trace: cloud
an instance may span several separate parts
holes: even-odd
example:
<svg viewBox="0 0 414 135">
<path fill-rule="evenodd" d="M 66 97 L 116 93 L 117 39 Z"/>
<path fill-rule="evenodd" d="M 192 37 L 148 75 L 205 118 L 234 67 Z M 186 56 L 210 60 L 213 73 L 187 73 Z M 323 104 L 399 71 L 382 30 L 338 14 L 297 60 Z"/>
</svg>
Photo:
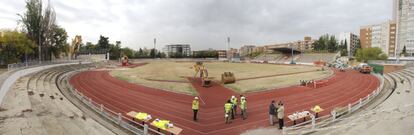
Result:
<svg viewBox="0 0 414 135">
<path fill-rule="evenodd" d="M 152 47 L 153 38 L 157 38 L 158 49 L 166 44 L 179 43 L 186 43 L 191 44 L 193 49 L 200 49 L 213 48 L 222 49 L 226 48 L 226 38 L 231 36 L 231 46 L 237 48 L 243 45 L 250 44 L 258 45 L 303 39 L 304 36 L 311 36 L 315 38 L 326 33 L 337 34 L 341 32 L 352 32 L 359 33 L 359 26 L 379 23 L 391 18 L 392 0 L 386 0 L 338 0 L 244 0 L 73 0 L 69 1 L 61 0 L 52 2 L 57 13 L 57 20 L 68 32 L 71 38 L 78 34 L 83 36 L 84 40 L 96 43 L 100 35 L 109 36 L 110 42 L 122 41 L 123 45 L 136 49 L 140 47 Z M 24 1 L 16 1 L 0 0 L 0 5 L 8 5 L 0 10 L 0 27 L 13 27 L 18 18 L 16 14 L 25 12 Z"/>
</svg>

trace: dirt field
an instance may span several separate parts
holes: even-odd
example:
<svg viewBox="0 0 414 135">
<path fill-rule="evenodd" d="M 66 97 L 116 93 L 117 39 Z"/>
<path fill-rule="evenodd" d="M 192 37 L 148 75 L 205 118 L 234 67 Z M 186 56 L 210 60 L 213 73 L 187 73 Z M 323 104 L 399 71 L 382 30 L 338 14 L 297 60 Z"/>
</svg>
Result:
<svg viewBox="0 0 414 135">
<path fill-rule="evenodd" d="M 225 86 L 238 92 L 241 93 L 251 92 L 265 90 L 272 88 L 278 88 L 285 87 L 293 85 L 298 85 L 300 84 L 300 80 L 315 80 L 325 78 L 330 76 L 334 73 L 333 72 L 329 70 L 325 71 L 318 71 L 305 73 L 290 75 L 278 76 L 265 78 L 253 79 L 238 81 L 237 82 L 233 84 L 229 84 L 225 85 Z"/>
<path fill-rule="evenodd" d="M 226 87 L 231 88 L 238 92 L 248 92 L 278 87 L 284 87 L 299 84 L 299 80 L 309 80 L 321 78 L 329 76 L 331 72 L 327 72 L 317 71 L 318 67 L 303 66 L 277 65 L 263 64 L 241 63 L 208 62 L 204 64 L 208 71 L 209 77 L 213 77 L 216 82 L 220 82 L 221 74 L 225 72 L 233 72 L 235 75 L 237 80 L 242 79 L 246 79 L 248 80 L 238 81 L 234 84 L 226 85 Z M 181 93 L 184 93 L 192 95 L 197 95 L 194 89 L 190 84 L 186 78 L 194 76 L 194 71 L 191 67 L 195 64 L 191 62 L 152 62 L 143 66 L 121 70 L 111 71 L 111 75 L 120 79 L 129 81 L 130 82 L 143 85 L 150 87 L 174 91 Z M 274 77 L 259 78 L 260 77 L 274 75 Z M 247 79 L 250 78 L 254 78 L 258 76 L 258 79 Z M 287 74 L 295 74 L 293 75 L 285 75 Z M 298 73 L 300 72 L 307 72 L 305 73 Z"/>
</svg>

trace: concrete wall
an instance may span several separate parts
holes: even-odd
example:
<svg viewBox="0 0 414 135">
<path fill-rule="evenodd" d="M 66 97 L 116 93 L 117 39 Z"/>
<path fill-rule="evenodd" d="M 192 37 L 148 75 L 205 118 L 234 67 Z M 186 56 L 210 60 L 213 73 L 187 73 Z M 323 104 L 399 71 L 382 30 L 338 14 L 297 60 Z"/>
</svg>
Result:
<svg viewBox="0 0 414 135">
<path fill-rule="evenodd" d="M 383 65 L 384 67 L 384 74 L 387 73 L 388 73 L 400 70 L 405 69 L 405 65 L 401 64 L 385 64 Z"/>
</svg>

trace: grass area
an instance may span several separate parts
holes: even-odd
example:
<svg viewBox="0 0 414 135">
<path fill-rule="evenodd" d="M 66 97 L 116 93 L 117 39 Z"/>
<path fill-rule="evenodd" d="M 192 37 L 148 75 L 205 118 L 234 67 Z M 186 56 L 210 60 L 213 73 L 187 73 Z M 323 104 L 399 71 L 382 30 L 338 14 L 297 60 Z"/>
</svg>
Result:
<svg viewBox="0 0 414 135">
<path fill-rule="evenodd" d="M 300 84 L 300 80 L 315 80 L 324 78 L 328 77 L 333 74 L 333 72 L 329 70 L 325 70 L 327 71 L 319 71 L 304 73 L 292 75 L 279 76 L 273 77 L 264 78 L 247 80 L 237 81 L 233 84 L 227 84 L 224 86 L 230 88 L 240 93 L 245 93 L 263 90 L 266 90 L 272 88 L 278 88 L 290 86 L 294 85 L 298 85 Z"/>
<path fill-rule="evenodd" d="M 110 74 L 119 79 L 127 81 L 131 83 L 134 83 L 142 85 L 153 88 L 161 89 L 164 90 L 169 91 L 186 94 L 196 96 L 197 94 L 196 90 L 192 87 L 190 83 L 179 83 L 167 82 L 149 81 L 145 79 L 143 79 L 137 76 L 131 77 L 130 75 L 129 77 L 116 74 L 115 75 L 113 71 L 112 73 Z"/>
<path fill-rule="evenodd" d="M 149 81 L 154 80 L 188 81 L 186 78 L 194 76 L 194 70 L 190 68 L 196 63 L 190 62 L 171 62 L 173 61 L 165 62 L 166 61 L 161 62 L 151 62 L 148 64 L 140 67 L 129 69 L 111 71 L 111 75 L 123 80 L 151 87 L 179 92 L 194 95 L 196 94 L 190 83 L 179 83 L 169 82 Z M 225 72 L 234 72 L 236 79 L 256 77 L 281 74 L 311 71 L 315 71 L 320 68 L 308 66 L 301 66 L 261 64 L 245 63 L 234 63 L 212 62 L 203 63 L 208 70 L 209 77 L 213 77 L 214 80 L 219 82 L 221 78 L 221 74 Z M 285 76 L 239 81 L 234 84 L 227 85 L 225 86 L 240 92 L 246 92 L 284 86 L 298 84 L 300 79 L 307 80 L 328 76 L 327 72 L 317 72 L 307 73 Z"/>
</svg>

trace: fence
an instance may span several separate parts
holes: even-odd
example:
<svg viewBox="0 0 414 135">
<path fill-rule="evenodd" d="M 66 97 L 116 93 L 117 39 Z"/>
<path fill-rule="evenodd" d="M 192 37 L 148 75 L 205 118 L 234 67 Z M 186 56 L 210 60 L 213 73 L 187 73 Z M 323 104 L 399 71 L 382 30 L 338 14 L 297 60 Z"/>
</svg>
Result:
<svg viewBox="0 0 414 135">
<path fill-rule="evenodd" d="M 65 63 L 76 62 L 82 62 L 78 60 L 55 60 L 53 61 L 40 61 L 42 62 L 36 61 L 31 61 L 23 63 L 18 63 L 8 64 L 7 67 L 8 71 L 22 68 L 26 68 L 36 66 L 48 65 L 53 64 Z"/>
<path fill-rule="evenodd" d="M 84 95 L 76 89 L 74 88 L 69 84 L 67 79 L 70 78 L 71 71 L 58 77 L 56 82 L 59 83 L 69 89 L 70 92 L 78 99 L 84 104 L 90 108 L 94 111 L 98 113 L 106 119 L 122 127 L 135 134 L 143 135 L 147 135 L 150 133 L 158 135 L 164 135 L 164 134 L 160 132 L 149 127 L 146 123 L 144 124 L 135 121 L 125 116 L 120 112 L 117 112 L 110 109 L 101 104 L 94 101 L 90 98 Z"/>
<path fill-rule="evenodd" d="M 373 99 L 381 92 L 384 86 L 384 77 L 378 74 L 375 74 L 376 77 L 380 79 L 380 86 L 371 93 L 366 96 L 367 97 L 361 98 L 357 101 L 353 103 L 349 103 L 348 105 L 344 107 L 340 107 L 336 109 L 332 110 L 330 115 L 323 116 L 318 118 L 311 116 L 311 120 L 289 127 L 285 127 L 282 132 L 284 135 L 295 134 L 304 134 L 314 132 L 320 130 L 317 128 L 322 128 L 339 120 L 337 118 L 351 113 L 354 112 L 370 102 Z"/>
</svg>

